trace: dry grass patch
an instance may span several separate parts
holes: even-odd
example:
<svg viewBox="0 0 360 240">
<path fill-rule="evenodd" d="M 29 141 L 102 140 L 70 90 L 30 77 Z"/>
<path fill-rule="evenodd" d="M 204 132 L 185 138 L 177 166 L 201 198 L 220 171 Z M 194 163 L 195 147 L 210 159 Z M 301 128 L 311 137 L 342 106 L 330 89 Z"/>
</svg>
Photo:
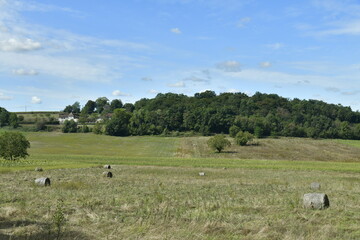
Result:
<svg viewBox="0 0 360 240">
<path fill-rule="evenodd" d="M 283 171 L 260 169 L 221 169 L 201 168 L 207 175 L 203 177 L 198 176 L 199 169 L 184 167 L 117 166 L 113 168 L 114 177 L 110 179 L 101 177 L 103 169 L 97 168 L 46 170 L 42 173 L 52 178 L 52 187 L 40 187 L 32 184 L 38 173 L 29 171 L 1 174 L 0 186 L 2 190 L 0 197 L 0 239 L 43 239 L 53 239 L 56 235 L 54 219 L 59 199 L 63 201 L 62 213 L 66 219 L 61 232 L 61 239 L 203 239 L 360 239 L 358 224 L 360 217 L 358 202 L 360 198 L 360 187 L 353 183 L 358 179 L 357 173 L 305 171 Z M 323 211 L 304 210 L 301 205 L 302 195 L 311 191 L 309 184 L 315 180 L 322 184 L 322 191 L 329 195 L 330 208 Z"/>
<path fill-rule="evenodd" d="M 320 140 L 300 138 L 282 138 L 276 139 L 270 138 L 260 139 L 256 139 L 256 144 L 245 146 L 237 146 L 232 140 L 232 145 L 230 148 L 226 148 L 224 152 L 220 154 L 211 151 L 207 146 L 208 137 L 195 137 L 191 138 L 183 138 L 176 154 L 181 157 L 196 157 L 203 158 L 207 157 L 216 158 L 228 158 L 251 159 L 283 160 L 306 161 L 324 161 L 351 162 L 360 161 L 360 150 L 358 142 L 352 140 L 351 144 L 343 144 L 348 142 L 333 140 Z"/>
</svg>

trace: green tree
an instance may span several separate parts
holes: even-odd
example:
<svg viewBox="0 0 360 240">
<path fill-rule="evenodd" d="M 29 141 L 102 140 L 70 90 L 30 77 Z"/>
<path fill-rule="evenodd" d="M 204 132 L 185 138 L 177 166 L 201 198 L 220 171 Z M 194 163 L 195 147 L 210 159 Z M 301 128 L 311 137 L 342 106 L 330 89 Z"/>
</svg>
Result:
<svg viewBox="0 0 360 240">
<path fill-rule="evenodd" d="M 88 121 L 88 116 L 90 116 L 86 113 L 82 111 L 80 114 L 79 119 L 80 120 L 78 120 L 80 124 L 86 124 Z"/>
<path fill-rule="evenodd" d="M 65 133 L 76 133 L 77 131 L 77 123 L 73 120 L 66 120 L 65 119 L 64 124 L 62 128 L 62 132 Z"/>
<path fill-rule="evenodd" d="M 82 113 L 86 114 L 90 114 L 94 113 L 96 106 L 96 102 L 95 102 L 91 100 L 89 100 L 82 109 L 81 112 Z"/>
<path fill-rule="evenodd" d="M 103 127 L 104 129 L 104 124 L 100 123 L 102 122 L 97 122 L 92 129 L 92 132 L 96 134 L 103 134 L 104 132 Z"/>
<path fill-rule="evenodd" d="M 9 125 L 14 128 L 17 128 L 19 125 L 18 121 L 19 122 L 17 115 L 18 114 L 13 113 L 10 113 L 9 118 Z"/>
<path fill-rule="evenodd" d="M 76 101 L 74 104 L 66 106 L 64 110 L 63 111 L 63 112 L 70 113 L 80 113 L 80 103 Z"/>
<path fill-rule="evenodd" d="M 72 112 L 75 113 L 80 113 L 80 104 L 77 100 L 72 106 Z"/>
<path fill-rule="evenodd" d="M 18 121 L 20 122 L 24 121 L 24 116 L 20 115 L 19 117 L 18 115 Z"/>
<path fill-rule="evenodd" d="M 105 131 L 107 135 L 116 136 L 125 136 L 129 135 L 129 127 L 130 119 L 132 115 L 124 109 L 115 109 L 113 114 L 111 118 L 107 123 L 105 127 Z"/>
<path fill-rule="evenodd" d="M 231 137 L 235 137 L 238 132 L 241 131 L 240 127 L 239 127 L 235 125 L 234 125 L 232 126 L 231 126 L 229 130 L 229 134 Z"/>
<path fill-rule="evenodd" d="M 109 99 L 105 97 L 100 97 L 95 101 L 96 103 L 96 112 L 98 113 L 102 113 L 104 110 L 105 106 L 109 105 Z"/>
<path fill-rule="evenodd" d="M 10 113 L 4 108 L 1 108 L 0 106 L 0 127 L 7 126 L 9 123 L 9 117 Z"/>
<path fill-rule="evenodd" d="M 111 101 L 110 106 L 110 111 L 112 112 L 116 109 L 124 107 L 123 106 L 123 104 L 121 100 L 119 99 L 115 99 Z"/>
<path fill-rule="evenodd" d="M 35 131 L 42 131 L 46 130 L 46 123 L 44 119 L 37 119 L 35 123 Z"/>
<path fill-rule="evenodd" d="M 27 150 L 30 146 L 30 142 L 26 139 L 24 135 L 18 132 L 5 132 L 0 135 L 0 157 L 5 158 L 3 159 L 14 161 L 12 160 L 17 160 L 20 158 L 25 158 L 30 155 L 27 152 Z"/>
<path fill-rule="evenodd" d="M 244 146 L 255 137 L 250 133 L 246 131 L 245 132 L 241 131 L 240 131 L 236 134 L 235 139 L 235 141 L 237 145 Z"/>
<path fill-rule="evenodd" d="M 86 125 L 82 125 L 79 130 L 79 132 L 86 133 L 90 132 L 90 128 Z"/>
<path fill-rule="evenodd" d="M 210 148 L 219 152 L 219 153 L 226 147 L 232 146 L 231 145 L 230 141 L 226 139 L 224 135 L 220 134 L 221 135 L 215 135 L 215 136 L 210 138 L 207 143 Z"/>
<path fill-rule="evenodd" d="M 135 108 L 134 104 L 130 103 L 127 103 L 123 105 L 123 107 L 126 111 L 131 112 L 133 112 Z"/>
</svg>

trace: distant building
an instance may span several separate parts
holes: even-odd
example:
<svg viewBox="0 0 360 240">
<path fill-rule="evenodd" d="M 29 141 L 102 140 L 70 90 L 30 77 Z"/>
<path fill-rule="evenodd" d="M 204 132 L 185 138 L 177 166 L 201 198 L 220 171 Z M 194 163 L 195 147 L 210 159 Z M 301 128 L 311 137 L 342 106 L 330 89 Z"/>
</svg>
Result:
<svg viewBox="0 0 360 240">
<path fill-rule="evenodd" d="M 66 113 L 61 113 L 60 115 L 59 113 L 59 117 L 58 120 L 60 124 L 63 124 L 67 119 L 68 121 L 72 120 L 76 122 L 78 122 L 78 118 L 76 116 L 75 117 L 73 113 L 68 114 Z"/>
</svg>

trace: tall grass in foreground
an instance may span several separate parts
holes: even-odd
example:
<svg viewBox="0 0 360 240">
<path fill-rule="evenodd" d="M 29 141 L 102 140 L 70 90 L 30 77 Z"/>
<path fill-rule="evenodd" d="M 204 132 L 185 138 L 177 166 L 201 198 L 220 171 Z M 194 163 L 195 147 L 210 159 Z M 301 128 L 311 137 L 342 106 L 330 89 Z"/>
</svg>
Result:
<svg viewBox="0 0 360 240">
<path fill-rule="evenodd" d="M 185 167 L 123 166 L 117 166 L 112 170 L 114 178 L 101 178 L 102 168 L 94 168 L 51 170 L 40 173 L 27 171 L 19 172 L 15 175 L 10 173 L 1 175 L 0 216 L 0 239 L 49 239 L 54 238 L 57 234 L 54 224 L 54 216 L 59 213 L 58 200 L 62 198 L 61 213 L 65 219 L 61 229 L 61 239 L 181 239 L 360 239 L 358 223 L 360 216 L 358 201 L 360 197 L 359 175 L 352 173 L 305 171 L 280 171 L 269 169 L 200 169 L 206 172 L 206 176 L 200 177 L 197 169 Z M 312 191 L 308 187 L 313 180 L 322 183 L 322 191 L 328 194 L 330 201 L 330 208 L 323 211 L 304 210 L 301 205 L 302 194 Z M 49 176 L 52 180 L 52 187 L 41 187 L 33 185 L 33 179 L 43 175 Z"/>
</svg>

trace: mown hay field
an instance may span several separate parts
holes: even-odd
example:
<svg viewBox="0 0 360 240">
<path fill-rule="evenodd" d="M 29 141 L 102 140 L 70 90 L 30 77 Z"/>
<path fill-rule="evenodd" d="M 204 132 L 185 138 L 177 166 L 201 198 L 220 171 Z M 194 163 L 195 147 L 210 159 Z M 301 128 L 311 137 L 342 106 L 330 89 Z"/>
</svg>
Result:
<svg viewBox="0 0 360 240">
<path fill-rule="evenodd" d="M 360 239 L 359 218 L 360 182 L 359 148 L 342 141 L 299 139 L 259 139 L 257 145 L 242 147 L 233 146 L 220 155 L 211 151 L 206 147 L 206 137 L 181 138 L 149 137 L 134 137 L 118 138 L 89 134 L 25 133 L 31 142 L 30 159 L 16 164 L 1 163 L 0 172 L 0 239 L 174 239 Z M 302 208 L 302 195 L 312 191 L 309 184 L 313 182 L 321 182 L 321 191 L 329 196 L 330 208 L 322 211 L 307 210 Z M 51 187 L 42 187 L 34 184 L 34 179 L 48 176 L 51 180 Z M 114 178 L 103 178 L 103 164 L 112 164 Z M 43 172 L 35 172 L 34 167 L 43 167 Z M 60 222 L 59 214 L 67 221 Z M 199 176 L 199 172 L 205 172 L 205 176 Z"/>
</svg>

